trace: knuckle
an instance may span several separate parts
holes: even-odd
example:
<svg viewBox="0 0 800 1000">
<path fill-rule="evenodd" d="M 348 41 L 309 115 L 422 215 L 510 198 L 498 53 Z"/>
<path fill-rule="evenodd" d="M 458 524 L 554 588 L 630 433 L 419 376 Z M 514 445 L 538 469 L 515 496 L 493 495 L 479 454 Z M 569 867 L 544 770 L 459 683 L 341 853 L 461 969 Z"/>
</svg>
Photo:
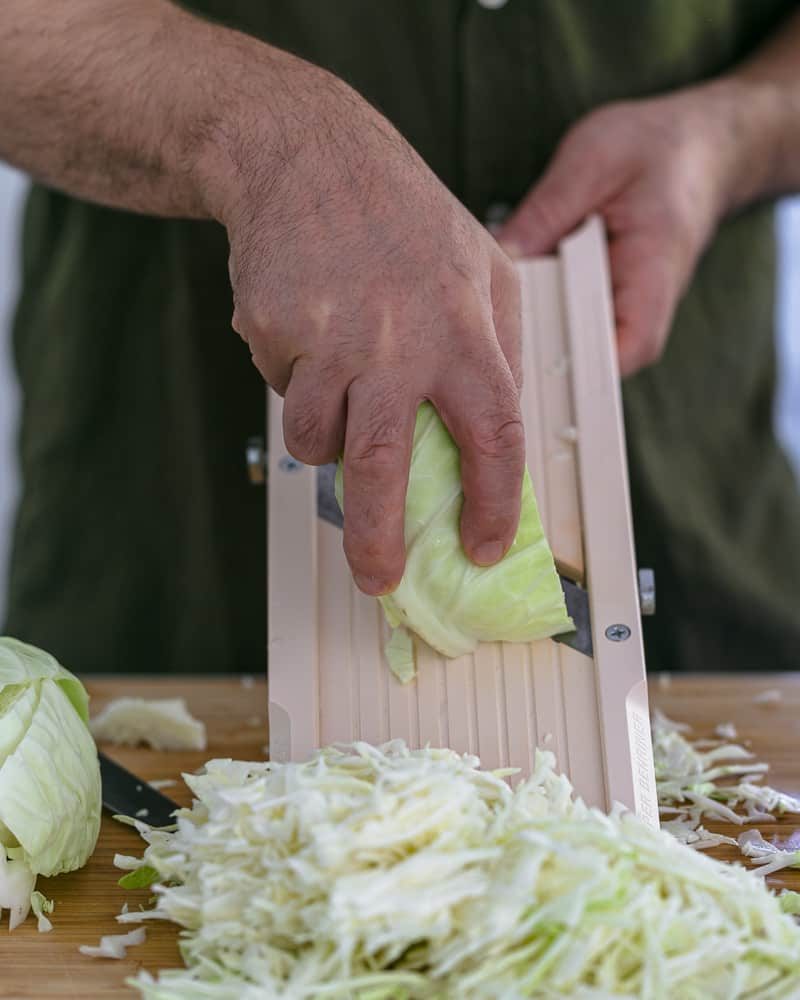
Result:
<svg viewBox="0 0 800 1000">
<path fill-rule="evenodd" d="M 362 474 L 366 472 L 373 478 L 387 478 L 398 470 L 398 461 L 402 448 L 400 439 L 394 427 L 384 421 L 382 426 L 377 424 L 368 429 L 360 430 L 352 439 L 352 443 L 348 453 L 347 460 L 351 468 L 357 473 Z"/>
<path fill-rule="evenodd" d="M 234 291 L 234 318 L 236 331 L 243 335 L 269 331 L 274 325 L 274 318 L 271 313 L 266 307 L 260 296 L 249 294 L 246 289 L 239 287 Z"/>
<path fill-rule="evenodd" d="M 313 406 L 295 403 L 290 409 L 286 409 L 284 413 L 284 437 L 287 448 L 294 457 L 307 464 L 315 464 L 317 459 L 326 451 L 326 443 L 321 424 L 319 414 Z"/>
<path fill-rule="evenodd" d="M 403 400 L 405 393 L 401 387 L 387 383 L 377 385 L 368 406 L 359 409 L 348 421 L 347 462 L 354 471 L 368 470 L 372 477 L 398 471 L 398 461 L 405 449 L 404 433 L 406 428 Z"/>
<path fill-rule="evenodd" d="M 510 416 L 506 413 L 493 415 L 482 415 L 470 424 L 470 444 L 480 458 L 491 460 L 515 460 L 524 455 L 525 439 L 523 422 L 519 416 Z"/>
<path fill-rule="evenodd" d="M 441 311 L 446 321 L 453 325 L 466 329 L 482 325 L 486 318 L 486 300 L 489 296 L 483 294 L 484 281 L 480 276 L 460 273 L 454 277 L 452 273 L 440 281 L 441 291 L 439 298 Z"/>
<path fill-rule="evenodd" d="M 340 417 L 343 402 L 333 390 L 323 393 L 312 391 L 305 380 L 300 387 L 296 379 L 289 383 L 283 414 L 283 430 L 286 447 L 294 457 L 306 464 L 316 465 L 335 460 L 340 452 L 342 428 Z"/>
<path fill-rule="evenodd" d="M 397 460 L 398 442 L 377 438 L 358 438 L 349 456 L 351 466 L 358 468 L 367 467 L 373 470 L 384 468 L 388 469 L 394 467 Z"/>
</svg>

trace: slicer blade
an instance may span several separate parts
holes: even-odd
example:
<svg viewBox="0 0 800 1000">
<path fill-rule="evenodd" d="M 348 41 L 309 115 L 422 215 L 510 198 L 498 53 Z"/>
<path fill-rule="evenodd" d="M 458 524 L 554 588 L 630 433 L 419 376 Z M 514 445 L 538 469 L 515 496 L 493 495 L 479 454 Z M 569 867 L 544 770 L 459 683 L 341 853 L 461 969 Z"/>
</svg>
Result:
<svg viewBox="0 0 800 1000">
<path fill-rule="evenodd" d="M 567 610 L 575 626 L 574 631 L 557 635 L 553 637 L 555 641 L 562 643 L 591 658 L 593 654 L 593 648 L 591 624 L 591 618 L 588 592 L 578 584 L 559 573 L 559 578 L 563 589 Z"/>
</svg>

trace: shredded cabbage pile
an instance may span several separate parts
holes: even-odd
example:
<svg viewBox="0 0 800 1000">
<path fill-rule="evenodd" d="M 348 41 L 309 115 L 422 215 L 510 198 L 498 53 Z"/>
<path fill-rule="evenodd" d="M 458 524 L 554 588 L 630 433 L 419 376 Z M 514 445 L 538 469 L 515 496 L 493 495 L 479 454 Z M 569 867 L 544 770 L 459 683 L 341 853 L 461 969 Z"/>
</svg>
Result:
<svg viewBox="0 0 800 1000">
<path fill-rule="evenodd" d="M 448 1000 L 570 996 L 580 998 L 784 998 L 800 994 L 800 929 L 761 881 L 743 869 L 718 863 L 620 811 L 608 816 L 574 799 L 568 779 L 555 773 L 552 754 L 538 751 L 532 776 L 512 789 L 500 773 L 480 771 L 477 759 L 447 750 L 411 750 L 395 741 L 379 749 L 362 743 L 322 751 L 306 764 L 211 760 L 205 774 L 184 776 L 196 797 L 192 808 L 179 811 L 174 833 L 136 823 L 148 844 L 142 863 L 158 873 L 155 910 L 121 915 L 122 922 L 164 918 L 185 927 L 180 947 L 187 969 L 162 971 L 156 980 L 142 972 L 133 982 L 148 1000 L 250 1000 L 330 997 L 366 1000 Z"/>
</svg>

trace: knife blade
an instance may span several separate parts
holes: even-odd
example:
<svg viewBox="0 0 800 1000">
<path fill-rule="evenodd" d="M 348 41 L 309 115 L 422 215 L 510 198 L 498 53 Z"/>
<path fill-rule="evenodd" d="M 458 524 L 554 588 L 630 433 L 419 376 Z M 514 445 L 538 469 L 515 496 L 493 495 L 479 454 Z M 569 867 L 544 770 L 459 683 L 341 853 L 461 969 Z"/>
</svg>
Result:
<svg viewBox="0 0 800 1000">
<path fill-rule="evenodd" d="M 178 804 L 101 752 L 99 757 L 102 787 L 102 806 L 111 813 L 138 818 L 153 826 L 166 826 L 174 823 L 173 812 L 180 808 Z"/>
<path fill-rule="evenodd" d="M 337 469 L 337 464 L 333 463 L 317 467 L 316 471 L 317 481 L 317 514 L 319 518 L 331 524 L 335 527 L 342 529 L 344 524 L 343 515 L 335 495 L 335 480 Z"/>
</svg>

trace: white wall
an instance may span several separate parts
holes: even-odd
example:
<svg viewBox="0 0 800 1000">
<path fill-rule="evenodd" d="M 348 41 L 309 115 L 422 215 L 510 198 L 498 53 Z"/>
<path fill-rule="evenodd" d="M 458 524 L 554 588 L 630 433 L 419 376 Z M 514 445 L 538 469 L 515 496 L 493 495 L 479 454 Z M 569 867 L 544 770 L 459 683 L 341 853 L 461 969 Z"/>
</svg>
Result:
<svg viewBox="0 0 800 1000">
<path fill-rule="evenodd" d="M 12 375 L 8 330 L 11 308 L 16 294 L 17 278 L 17 244 L 19 216 L 25 184 L 23 177 L 0 163 L 0 623 L 3 618 L 10 524 L 18 488 L 18 478 L 14 460 L 14 442 L 19 401 Z M 778 343 L 781 380 L 776 408 L 777 429 L 800 475 L 800 197 L 784 202 L 778 216 L 778 235 L 781 254 L 781 275 L 778 304 Z"/>
<path fill-rule="evenodd" d="M 19 216 L 25 184 L 24 177 L 0 163 L 0 628 L 3 619 L 6 593 L 5 582 L 11 519 L 18 488 L 18 479 L 14 457 L 14 440 L 18 409 L 18 396 L 12 374 L 8 331 L 10 316 L 17 288 L 17 253 Z"/>
</svg>

